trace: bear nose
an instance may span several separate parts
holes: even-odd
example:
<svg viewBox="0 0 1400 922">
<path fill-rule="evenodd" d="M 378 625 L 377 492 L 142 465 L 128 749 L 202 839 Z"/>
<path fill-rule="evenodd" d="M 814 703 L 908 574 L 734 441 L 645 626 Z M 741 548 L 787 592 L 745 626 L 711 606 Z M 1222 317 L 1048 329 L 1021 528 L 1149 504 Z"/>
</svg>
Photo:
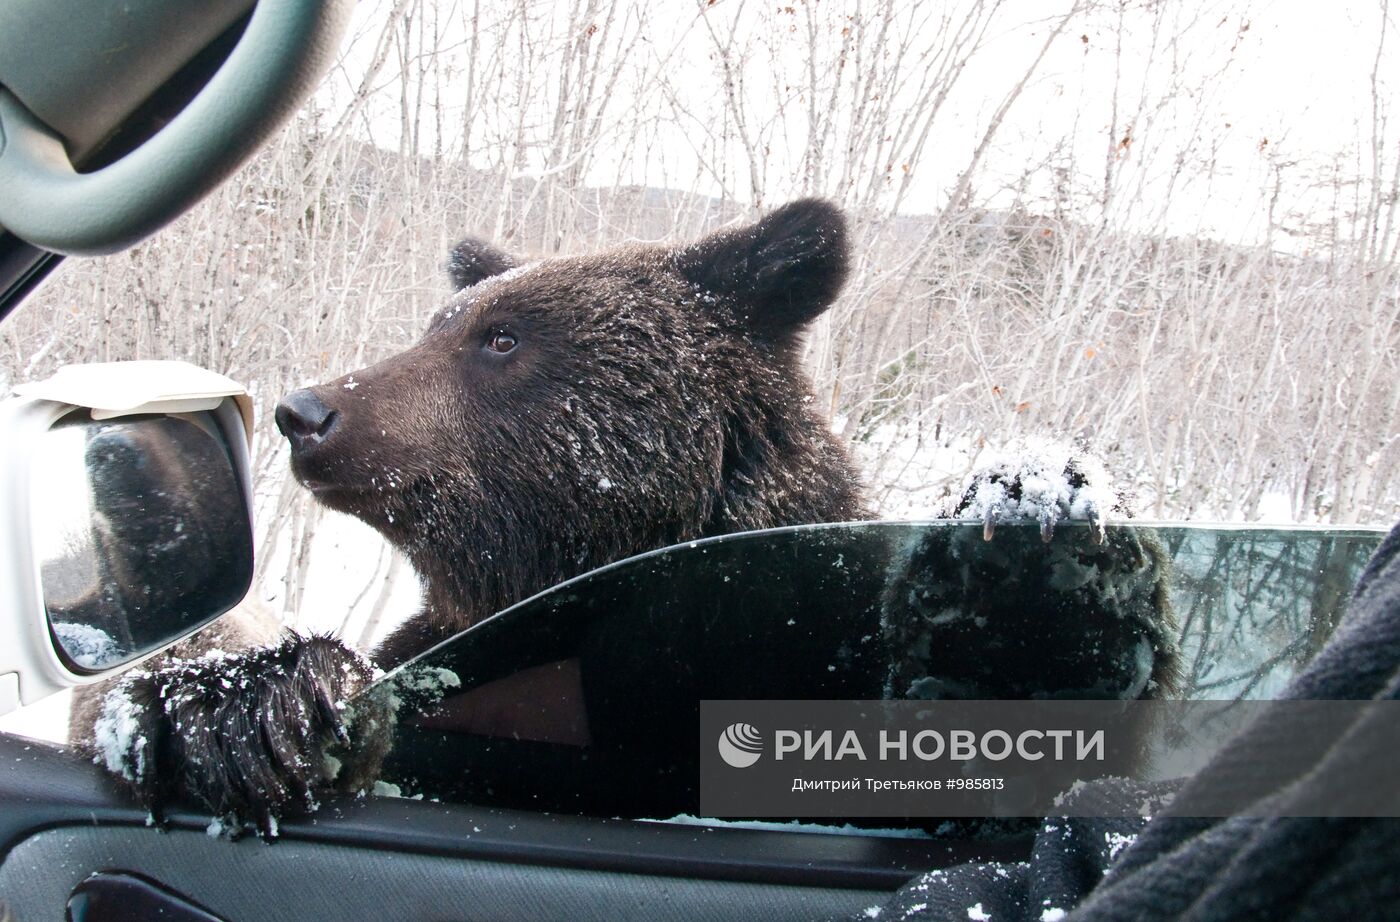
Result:
<svg viewBox="0 0 1400 922">
<path fill-rule="evenodd" d="M 335 427 L 339 416 L 338 412 L 330 409 L 308 388 L 290 393 L 280 401 L 275 410 L 275 421 L 279 430 L 291 443 L 293 450 L 302 450 L 318 444 L 327 439 Z"/>
</svg>

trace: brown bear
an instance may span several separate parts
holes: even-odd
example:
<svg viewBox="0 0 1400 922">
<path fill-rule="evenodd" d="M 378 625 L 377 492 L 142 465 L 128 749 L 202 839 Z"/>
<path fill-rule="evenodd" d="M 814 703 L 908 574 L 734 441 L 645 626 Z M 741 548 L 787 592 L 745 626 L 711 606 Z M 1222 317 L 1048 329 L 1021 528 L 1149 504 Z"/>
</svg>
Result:
<svg viewBox="0 0 1400 922">
<path fill-rule="evenodd" d="M 449 263 L 458 294 L 439 312 L 418 344 L 383 363 L 287 396 L 277 408 L 277 424 L 291 442 L 293 473 L 327 506 L 362 518 L 405 552 L 425 585 L 425 608 L 376 650 L 375 663 L 387 669 L 483 617 L 570 576 L 645 550 L 711 535 L 800 523 L 862 518 L 859 483 L 842 446 L 811 408 L 796 354 L 802 329 L 833 302 L 846 275 L 846 233 L 840 214 L 824 202 L 798 202 L 740 230 L 723 232 L 682 250 L 647 247 L 515 267 L 510 258 L 473 239 L 458 245 Z"/>
<path fill-rule="evenodd" d="M 409 557 L 424 586 L 423 607 L 373 652 L 375 665 L 388 670 L 501 609 L 577 574 L 650 549 L 731 532 L 865 518 L 859 480 L 843 446 L 814 411 L 799 360 L 800 336 L 837 296 L 847 275 L 848 237 L 841 213 L 824 201 L 805 199 L 777 209 L 752 225 L 720 231 L 686 247 L 634 246 L 596 255 L 521 263 L 478 240 L 463 241 L 450 256 L 449 271 L 457 289 L 417 343 L 392 359 L 288 396 L 277 406 L 276 422 L 291 444 L 293 474 L 326 506 L 363 518 Z M 334 639 L 293 637 L 273 647 L 172 662 L 128 676 L 108 698 L 94 724 L 100 755 L 154 810 L 168 798 L 195 797 L 221 816 L 255 820 L 266 831 L 278 810 L 310 800 L 324 779 L 325 749 L 347 735 L 340 715 L 346 698 L 369 679 L 371 666 Z M 360 739 L 357 757 L 363 772 L 341 771 L 342 786 L 369 778 L 388 741 Z M 1039 517 L 1047 524 L 1075 510 L 1072 496 Z M 1154 639 L 1150 645 L 1161 675 L 1172 653 Z M 1022 515 L 1009 507 L 984 509 L 988 522 Z M 916 553 L 902 567 L 934 566 Z M 1079 516 L 1106 513 L 1080 504 Z"/>
</svg>

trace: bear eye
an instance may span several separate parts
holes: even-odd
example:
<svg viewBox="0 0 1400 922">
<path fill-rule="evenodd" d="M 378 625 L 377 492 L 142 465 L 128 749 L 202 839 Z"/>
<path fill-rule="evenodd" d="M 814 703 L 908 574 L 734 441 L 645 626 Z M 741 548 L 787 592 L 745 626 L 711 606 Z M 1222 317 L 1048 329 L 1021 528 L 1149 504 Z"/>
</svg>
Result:
<svg viewBox="0 0 1400 922">
<path fill-rule="evenodd" d="M 488 341 L 487 345 L 490 350 L 499 354 L 509 353 L 516 348 L 518 341 L 514 335 L 504 332 L 495 332 Z"/>
</svg>

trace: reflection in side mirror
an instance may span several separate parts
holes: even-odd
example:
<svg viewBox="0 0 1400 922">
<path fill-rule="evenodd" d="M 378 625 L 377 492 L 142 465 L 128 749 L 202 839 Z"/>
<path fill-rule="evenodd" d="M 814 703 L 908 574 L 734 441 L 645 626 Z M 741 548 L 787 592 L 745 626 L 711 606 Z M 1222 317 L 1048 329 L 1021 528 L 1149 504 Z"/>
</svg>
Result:
<svg viewBox="0 0 1400 922">
<path fill-rule="evenodd" d="M 231 609 L 242 597 L 251 581 L 253 560 L 252 536 L 247 507 L 229 445 L 212 412 L 134 416 L 99 422 L 79 411 L 45 432 L 34 453 L 31 502 L 44 605 L 54 646 L 71 672 L 88 674 L 115 668 L 173 640 Z"/>
</svg>

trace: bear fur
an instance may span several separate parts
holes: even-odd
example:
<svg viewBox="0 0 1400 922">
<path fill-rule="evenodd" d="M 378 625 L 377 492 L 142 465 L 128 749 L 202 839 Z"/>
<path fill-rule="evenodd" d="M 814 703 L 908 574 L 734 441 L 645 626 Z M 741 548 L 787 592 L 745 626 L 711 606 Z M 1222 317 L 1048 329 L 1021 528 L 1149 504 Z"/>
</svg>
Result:
<svg viewBox="0 0 1400 922">
<path fill-rule="evenodd" d="M 449 263 L 459 291 L 434 318 L 421 341 L 400 355 L 298 395 L 319 402 L 335 419 L 327 437 L 293 445 L 292 470 L 328 506 L 365 520 L 405 553 L 424 583 L 425 609 L 384 642 L 373 658 L 386 670 L 513 602 L 587 570 L 643 551 L 712 535 L 802 523 L 858 519 L 864 515 L 858 480 L 842 446 L 812 409 L 799 366 L 798 336 L 837 296 L 846 271 L 846 233 L 840 214 L 824 202 L 802 202 L 774 212 L 754 226 L 721 233 L 683 250 L 641 247 L 514 268 L 510 258 L 473 239 L 458 245 Z M 505 355 L 490 348 L 495 336 L 510 335 L 516 345 Z"/>
<path fill-rule="evenodd" d="M 292 443 L 292 472 L 324 505 L 365 520 L 409 558 L 423 584 L 423 607 L 371 654 L 376 666 L 389 670 L 514 602 L 598 566 L 658 547 L 739 531 L 867 518 L 860 483 L 843 445 L 814 411 L 798 355 L 802 332 L 835 300 L 847 275 L 848 243 L 843 215 L 827 202 L 806 199 L 775 210 L 752 225 L 720 231 L 686 247 L 634 246 L 596 255 L 522 263 L 476 239 L 458 244 L 447 267 L 457 289 L 416 344 L 383 362 L 286 397 L 276 411 L 279 427 Z M 312 802 L 330 744 L 347 737 L 338 703 L 367 681 L 369 667 L 354 653 L 328 638 L 288 638 L 275 648 L 171 663 L 124 677 L 94 722 L 102 756 L 155 812 L 166 799 L 195 797 L 219 815 L 254 820 L 267 832 L 277 811 Z M 939 565 L 916 553 L 895 564 L 895 578 L 918 582 Z M 370 777 L 382 743 L 363 743 Z M 207 690 L 234 675 L 234 695 Z M 1017 518 L 991 511 L 987 521 Z"/>
</svg>

